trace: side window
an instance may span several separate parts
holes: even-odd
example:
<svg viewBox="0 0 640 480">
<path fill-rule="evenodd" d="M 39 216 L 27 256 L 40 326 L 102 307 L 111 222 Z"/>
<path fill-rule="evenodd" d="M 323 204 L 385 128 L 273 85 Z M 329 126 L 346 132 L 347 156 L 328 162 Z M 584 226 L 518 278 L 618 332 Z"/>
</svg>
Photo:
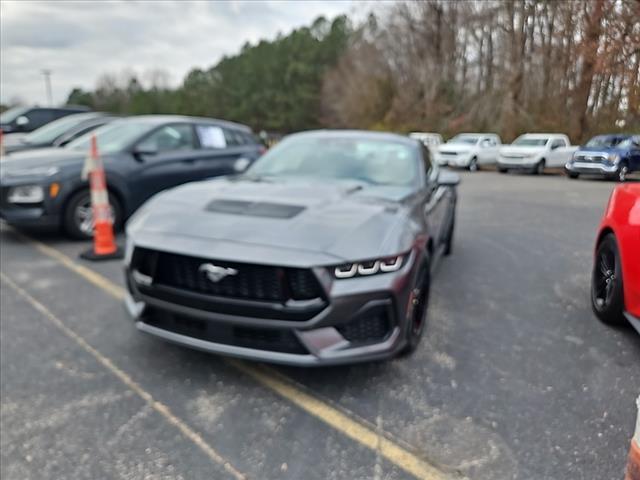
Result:
<svg viewBox="0 0 640 480">
<path fill-rule="evenodd" d="M 195 144 L 195 140 L 192 127 L 188 124 L 175 124 L 161 127 L 153 132 L 138 144 L 138 148 L 143 151 L 154 151 L 158 152 L 180 150 L 193 149 Z"/>
<path fill-rule="evenodd" d="M 228 129 L 224 128 L 223 130 L 226 141 L 228 146 L 238 146 L 243 145 L 246 143 L 244 138 L 241 132 L 232 129 Z"/>
<path fill-rule="evenodd" d="M 25 115 L 29 119 L 29 123 L 28 125 L 29 129 L 35 129 L 39 127 L 44 125 L 54 119 L 51 111 L 46 109 L 34 109 Z"/>
<path fill-rule="evenodd" d="M 196 129 L 201 148 L 206 149 L 221 149 L 226 148 L 227 144 L 226 138 L 221 127 L 213 125 L 197 125 Z"/>
<path fill-rule="evenodd" d="M 564 139 L 557 139 L 553 140 L 551 145 L 551 149 L 555 149 L 557 148 L 566 146 Z"/>
</svg>

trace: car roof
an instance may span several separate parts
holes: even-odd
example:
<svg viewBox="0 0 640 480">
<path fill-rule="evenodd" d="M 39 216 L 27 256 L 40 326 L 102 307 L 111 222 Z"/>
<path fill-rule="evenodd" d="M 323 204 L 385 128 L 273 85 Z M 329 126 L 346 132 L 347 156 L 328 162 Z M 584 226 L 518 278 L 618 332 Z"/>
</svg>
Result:
<svg viewBox="0 0 640 480">
<path fill-rule="evenodd" d="M 374 140 L 386 140 L 405 144 L 409 146 L 414 146 L 419 143 L 417 140 L 406 136 L 394 133 L 362 130 L 321 129 L 323 130 L 313 130 L 300 132 L 288 135 L 287 137 L 301 137 L 326 138 L 358 138 Z"/>
<path fill-rule="evenodd" d="M 247 132 L 251 132 L 250 127 L 238 123 L 217 119 L 205 117 L 201 117 L 178 115 L 168 115 L 162 114 L 160 115 L 141 115 L 129 117 L 121 121 L 141 121 L 159 125 L 161 124 L 175 122 L 187 122 L 208 123 L 217 126 L 240 130 Z"/>
<path fill-rule="evenodd" d="M 463 132 L 465 133 L 460 133 L 454 136 L 487 136 L 498 137 L 498 135 L 494 133 L 481 133 L 467 132 Z"/>
</svg>

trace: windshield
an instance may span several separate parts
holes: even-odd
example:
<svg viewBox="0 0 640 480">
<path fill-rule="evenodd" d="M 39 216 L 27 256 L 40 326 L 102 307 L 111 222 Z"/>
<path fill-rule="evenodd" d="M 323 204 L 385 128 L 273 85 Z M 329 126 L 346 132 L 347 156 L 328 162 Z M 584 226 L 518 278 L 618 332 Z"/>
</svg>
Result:
<svg viewBox="0 0 640 480">
<path fill-rule="evenodd" d="M 126 120 L 128 121 L 116 122 L 106 125 L 75 140 L 69 143 L 67 147 L 76 150 L 88 150 L 90 146 L 91 138 L 95 134 L 97 138 L 98 148 L 101 153 L 109 153 L 121 151 L 137 139 L 155 127 L 153 123 Z"/>
<path fill-rule="evenodd" d="M 352 180 L 363 181 L 370 184 L 402 186 L 412 184 L 418 176 L 418 160 L 414 149 L 403 143 L 386 140 L 351 137 L 319 137 L 301 136 L 285 140 L 262 156 L 247 172 L 251 176 L 290 177 L 295 176 L 325 179 Z"/>
<path fill-rule="evenodd" d="M 43 143 L 51 143 L 61 135 L 82 122 L 95 116 L 93 115 L 77 114 L 67 116 L 49 123 L 25 136 L 22 140 L 26 143 L 36 144 Z"/>
<path fill-rule="evenodd" d="M 518 137 L 511 145 L 526 146 L 545 146 L 549 139 L 547 138 L 540 138 L 522 137 Z"/>
<path fill-rule="evenodd" d="M 28 111 L 28 108 L 22 107 L 14 107 L 0 114 L 0 123 L 5 124 L 10 123 L 23 114 Z"/>
<path fill-rule="evenodd" d="M 587 142 L 586 147 L 613 147 L 627 139 L 629 137 L 611 136 L 596 136 Z"/>
<path fill-rule="evenodd" d="M 480 138 L 479 136 L 463 135 L 457 135 L 448 141 L 447 143 L 454 144 L 463 144 L 474 145 L 478 142 Z"/>
</svg>

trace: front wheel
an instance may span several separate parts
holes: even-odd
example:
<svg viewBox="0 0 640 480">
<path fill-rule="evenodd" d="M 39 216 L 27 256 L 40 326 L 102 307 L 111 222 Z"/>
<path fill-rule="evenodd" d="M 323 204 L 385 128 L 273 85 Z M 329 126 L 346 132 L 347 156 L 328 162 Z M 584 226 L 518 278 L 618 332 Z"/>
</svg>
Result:
<svg viewBox="0 0 640 480">
<path fill-rule="evenodd" d="M 411 310 L 409 316 L 410 325 L 407 326 L 407 342 L 405 347 L 400 353 L 402 356 L 411 354 L 415 351 L 423 334 L 427 318 L 430 283 L 429 263 L 426 260 L 421 267 L 416 279 L 416 282 L 411 293 Z"/>
<path fill-rule="evenodd" d="M 533 172 L 533 173 L 537 175 L 541 175 L 544 173 L 545 165 L 545 161 L 546 160 L 542 159 L 535 165 Z"/>
<path fill-rule="evenodd" d="M 567 172 L 568 177 L 571 179 L 577 179 L 579 176 L 579 174 L 574 172 Z"/>
<path fill-rule="evenodd" d="M 625 163 L 621 164 L 616 175 L 616 177 L 617 181 L 621 182 L 625 182 L 627 177 L 628 171 L 628 167 Z"/>
<path fill-rule="evenodd" d="M 620 324 L 624 322 L 624 304 L 622 271 L 619 252 L 615 236 L 611 233 L 606 235 L 598 245 L 596 252 L 592 274 L 591 289 L 591 298 L 592 308 L 597 317 L 606 324 Z"/>
<path fill-rule="evenodd" d="M 71 237 L 77 239 L 92 239 L 94 227 L 93 214 L 90 192 L 89 190 L 81 190 L 73 195 L 68 201 L 64 210 L 62 225 L 65 232 Z M 109 201 L 114 230 L 118 229 L 122 221 L 122 209 L 120 203 L 113 195 L 109 194 Z"/>
<path fill-rule="evenodd" d="M 477 157 L 473 157 L 470 162 L 469 167 L 468 166 L 469 171 L 474 172 L 478 171 L 480 168 L 478 164 L 478 160 Z"/>
<path fill-rule="evenodd" d="M 503 167 L 497 167 L 499 173 L 500 173 L 504 174 L 508 172 L 508 169 Z"/>
</svg>

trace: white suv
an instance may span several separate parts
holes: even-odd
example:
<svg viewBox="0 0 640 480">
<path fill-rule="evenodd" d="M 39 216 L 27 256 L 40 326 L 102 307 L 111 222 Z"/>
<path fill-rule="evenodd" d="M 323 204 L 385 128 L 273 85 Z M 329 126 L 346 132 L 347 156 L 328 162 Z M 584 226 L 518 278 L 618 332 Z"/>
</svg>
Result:
<svg viewBox="0 0 640 480">
<path fill-rule="evenodd" d="M 498 149 L 501 144 L 500 138 L 497 134 L 464 133 L 455 136 L 446 143 L 440 146 L 436 155 L 437 162 L 441 165 L 446 165 L 467 168 L 471 171 L 475 171 L 479 169 L 481 165 L 495 164 L 498 153 Z"/>
<path fill-rule="evenodd" d="M 571 146 L 568 136 L 563 134 L 539 133 L 534 134 L 529 133 L 519 136 L 512 144 L 503 146 L 500 150 L 497 167 L 500 172 L 504 173 L 512 169 L 521 169 L 528 170 L 539 175 L 544 172 L 545 167 L 563 167 L 573 154 L 577 147 Z"/>
</svg>

